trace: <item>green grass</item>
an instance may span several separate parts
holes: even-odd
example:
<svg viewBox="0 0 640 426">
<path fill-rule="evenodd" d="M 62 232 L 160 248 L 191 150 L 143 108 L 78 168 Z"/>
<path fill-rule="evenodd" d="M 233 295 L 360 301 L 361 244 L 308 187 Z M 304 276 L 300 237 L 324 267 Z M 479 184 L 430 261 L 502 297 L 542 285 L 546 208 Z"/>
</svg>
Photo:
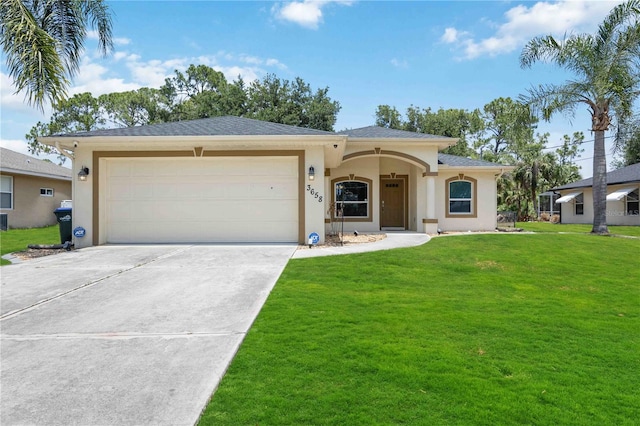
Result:
<svg viewBox="0 0 640 426">
<path fill-rule="evenodd" d="M 24 229 L 12 229 L 0 232 L 0 255 L 4 255 L 13 252 L 25 250 L 29 244 L 56 244 L 60 242 L 60 238 L 58 225 L 48 227 Z M 0 259 L 0 265 L 6 265 L 11 263 L 4 259 Z"/>
<path fill-rule="evenodd" d="M 420 247 L 362 254 L 290 261 L 202 417 L 199 425 L 407 425 L 636 425 L 640 416 L 640 271 L 638 267 L 640 240 L 569 234 L 489 235 L 439 237 Z"/>
<path fill-rule="evenodd" d="M 548 222 L 517 222 L 516 227 L 524 229 L 525 231 L 538 232 L 549 232 L 556 233 L 561 232 L 584 233 L 590 233 L 592 228 L 592 224 L 556 224 Z M 640 237 L 640 226 L 621 226 L 609 225 L 608 228 L 611 234 L 616 235 L 633 236 Z"/>
</svg>

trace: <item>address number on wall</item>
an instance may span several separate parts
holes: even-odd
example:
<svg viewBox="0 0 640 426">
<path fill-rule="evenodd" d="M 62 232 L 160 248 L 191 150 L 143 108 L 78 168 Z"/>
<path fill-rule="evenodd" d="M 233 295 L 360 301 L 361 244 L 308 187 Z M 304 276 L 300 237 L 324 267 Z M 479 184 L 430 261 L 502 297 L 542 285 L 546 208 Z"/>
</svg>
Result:
<svg viewBox="0 0 640 426">
<path fill-rule="evenodd" d="M 321 203 L 323 202 L 323 196 L 313 188 L 312 189 L 311 185 L 307 185 L 307 192 Z"/>
</svg>

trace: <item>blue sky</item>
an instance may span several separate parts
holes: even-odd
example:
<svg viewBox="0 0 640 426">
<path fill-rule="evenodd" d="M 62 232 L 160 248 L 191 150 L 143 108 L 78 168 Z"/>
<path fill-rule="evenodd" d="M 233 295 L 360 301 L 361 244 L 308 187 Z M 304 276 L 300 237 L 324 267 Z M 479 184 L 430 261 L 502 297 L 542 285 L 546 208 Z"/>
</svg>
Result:
<svg viewBox="0 0 640 426">
<path fill-rule="evenodd" d="M 620 1 L 410 1 L 398 2 L 364 1 L 225 2 L 217 1 L 109 1 L 114 14 L 115 53 L 105 59 L 98 56 L 94 35 L 90 34 L 80 72 L 73 82 L 70 94 L 89 91 L 96 95 L 146 87 L 158 87 L 177 69 L 183 70 L 190 64 L 205 64 L 222 71 L 231 81 L 241 74 L 246 82 L 273 73 L 283 79 L 302 78 L 314 88 L 329 86 L 329 96 L 342 104 L 335 130 L 373 125 L 376 107 L 387 103 L 403 111 L 411 104 L 425 108 L 480 108 L 497 97 L 517 97 L 533 84 L 564 81 L 568 75 L 550 65 L 539 64 L 528 70 L 519 68 L 518 57 L 525 42 L 536 35 L 553 34 L 560 37 L 567 32 L 593 32 L 606 14 Z M 0 96 L 2 111 L 0 126 L 0 145 L 27 153 L 24 136 L 37 121 L 49 121 L 50 108 L 43 114 L 25 104 L 22 94 L 15 94 L 3 62 L 0 68 Z M 584 130 L 587 141 L 592 141 L 589 115 L 586 108 L 580 108 L 573 121 L 559 115 L 549 123 L 541 123 L 538 131 L 551 133 L 550 145 L 559 145 L 562 135 Z M 584 178 L 591 175 L 592 142 L 586 142 L 580 164 Z"/>
</svg>

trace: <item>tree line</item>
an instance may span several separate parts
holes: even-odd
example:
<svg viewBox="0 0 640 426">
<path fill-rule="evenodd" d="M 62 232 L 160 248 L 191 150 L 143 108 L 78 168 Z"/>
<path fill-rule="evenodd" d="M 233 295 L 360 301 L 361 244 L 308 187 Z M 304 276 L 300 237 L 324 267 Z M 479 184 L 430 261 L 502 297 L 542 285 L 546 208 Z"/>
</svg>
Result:
<svg viewBox="0 0 640 426">
<path fill-rule="evenodd" d="M 191 65 L 183 72 L 176 70 L 174 76 L 166 79 L 164 85 L 157 89 L 146 87 L 131 91 L 105 94 L 95 97 L 90 92 L 81 93 L 54 103 L 52 116 L 49 122 L 38 122 L 26 136 L 31 152 L 35 154 L 52 152 L 51 148 L 37 142 L 39 137 L 57 134 L 84 132 L 107 128 L 135 126 L 229 115 L 237 116 L 333 132 L 340 104 L 329 97 L 327 87 L 314 90 L 300 77 L 291 81 L 269 74 L 262 79 L 246 84 L 241 77 L 229 83 L 222 73 L 206 65 Z"/>
</svg>

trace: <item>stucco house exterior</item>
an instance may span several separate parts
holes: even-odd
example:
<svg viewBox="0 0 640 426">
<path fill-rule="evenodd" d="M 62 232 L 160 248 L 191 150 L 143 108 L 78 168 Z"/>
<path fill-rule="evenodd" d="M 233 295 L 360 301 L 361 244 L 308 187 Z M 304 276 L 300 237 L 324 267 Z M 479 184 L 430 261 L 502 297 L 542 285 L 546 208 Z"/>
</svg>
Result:
<svg viewBox="0 0 640 426">
<path fill-rule="evenodd" d="M 437 151 L 457 143 L 457 139 L 388 129 L 374 126 L 334 133 L 237 117 L 226 116 L 206 119 L 52 136 L 40 140 L 58 148 L 73 157 L 74 177 L 82 170 L 89 173 L 85 181 L 74 180 L 74 225 L 83 227 L 87 234 L 75 241 L 77 247 L 114 243 L 245 242 L 296 242 L 306 244 L 311 233 L 318 233 L 321 244 L 327 232 L 344 211 L 344 231 L 408 230 L 433 234 L 439 230 L 492 230 L 496 228 L 496 177 L 510 168 L 498 164 L 441 154 Z"/>
<path fill-rule="evenodd" d="M 606 220 L 609 225 L 640 225 L 639 191 L 640 187 L 640 163 L 639 163 L 616 170 L 607 173 L 607 194 Z M 558 187 L 552 190 L 562 195 L 556 202 L 561 206 L 561 223 L 583 223 L 588 224 L 593 222 L 593 202 L 592 177 Z"/>
<path fill-rule="evenodd" d="M 0 148 L 0 214 L 6 214 L 9 228 L 24 228 L 48 226 L 56 223 L 56 218 L 53 211 L 60 206 L 62 200 L 72 200 L 72 173 L 70 169 L 4 148 Z"/>
</svg>

